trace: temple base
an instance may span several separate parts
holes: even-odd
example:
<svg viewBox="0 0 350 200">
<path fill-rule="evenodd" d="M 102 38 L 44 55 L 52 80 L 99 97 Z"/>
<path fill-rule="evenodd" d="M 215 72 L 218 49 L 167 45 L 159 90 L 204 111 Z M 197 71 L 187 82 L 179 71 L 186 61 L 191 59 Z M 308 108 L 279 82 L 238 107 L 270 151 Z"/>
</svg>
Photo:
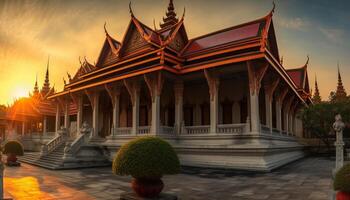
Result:
<svg viewBox="0 0 350 200">
<path fill-rule="evenodd" d="M 243 135 L 200 135 L 182 136 L 179 138 L 168 136 L 160 136 L 172 144 L 172 145 L 176 150 L 180 159 L 181 164 L 184 166 L 208 168 L 215 168 L 253 171 L 268 172 L 301 158 L 305 156 L 304 151 L 303 152 L 304 146 L 298 143 L 298 142 L 294 137 L 286 136 L 279 136 L 263 134 L 258 135 L 254 134 L 247 134 Z M 104 144 L 110 153 L 110 159 L 112 160 L 120 146 L 133 138 L 127 137 L 119 137 L 118 139 L 112 140 L 107 140 L 105 144 Z"/>
</svg>

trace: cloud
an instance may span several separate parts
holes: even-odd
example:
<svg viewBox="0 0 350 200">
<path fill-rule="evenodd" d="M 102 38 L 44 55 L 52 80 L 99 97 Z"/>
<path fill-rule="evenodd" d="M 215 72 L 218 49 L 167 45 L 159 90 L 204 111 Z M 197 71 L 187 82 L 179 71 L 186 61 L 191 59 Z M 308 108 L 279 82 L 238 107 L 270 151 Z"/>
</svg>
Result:
<svg viewBox="0 0 350 200">
<path fill-rule="evenodd" d="M 341 29 L 331 28 L 321 28 L 323 27 L 319 28 L 322 34 L 328 38 L 329 40 L 333 42 L 338 43 L 342 42 L 343 37 L 345 33 L 345 31 Z"/>
<path fill-rule="evenodd" d="M 310 22 L 305 19 L 303 19 L 298 17 L 296 18 L 289 18 L 291 19 L 282 18 L 278 19 L 277 23 L 281 26 L 285 28 L 297 30 L 305 30 L 310 24 Z"/>
</svg>

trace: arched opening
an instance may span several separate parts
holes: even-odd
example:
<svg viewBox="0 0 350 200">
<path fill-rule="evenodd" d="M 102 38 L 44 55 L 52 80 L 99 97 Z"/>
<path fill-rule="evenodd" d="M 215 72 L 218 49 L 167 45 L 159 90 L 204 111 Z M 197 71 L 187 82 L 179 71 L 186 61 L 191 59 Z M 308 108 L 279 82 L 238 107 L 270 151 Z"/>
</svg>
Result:
<svg viewBox="0 0 350 200">
<path fill-rule="evenodd" d="M 226 99 L 221 103 L 222 111 L 222 123 L 225 124 L 232 124 L 232 111 L 233 105 L 232 101 L 230 101 L 227 99 Z"/>
<path fill-rule="evenodd" d="M 111 99 L 107 91 L 106 90 L 102 90 L 99 95 L 99 124 L 99 128 L 98 135 L 103 138 L 107 137 L 106 136 L 110 135 L 113 121 L 113 107 Z"/>
<path fill-rule="evenodd" d="M 165 81 L 163 87 L 161 95 L 161 101 L 160 99 L 161 105 L 161 115 L 160 119 L 161 121 L 161 125 L 171 127 L 173 127 L 175 122 L 175 100 L 174 89 L 173 84 L 170 84 L 170 82 Z"/>
<path fill-rule="evenodd" d="M 140 98 L 139 117 L 139 126 L 149 126 L 151 121 L 151 97 L 148 88 L 146 88 L 145 83 L 144 85 L 140 90 Z"/>
<path fill-rule="evenodd" d="M 83 100 L 82 99 L 83 104 L 82 109 L 83 109 L 82 113 L 83 113 L 82 117 L 82 121 L 83 123 L 86 122 L 91 128 L 92 124 L 92 107 L 90 102 L 87 96 L 85 95 L 82 96 Z"/>
<path fill-rule="evenodd" d="M 119 112 L 119 127 L 125 128 L 126 127 L 132 127 L 132 104 L 130 96 L 128 92 L 125 87 L 122 87 L 120 92 L 120 102 L 119 107 L 120 105 Z"/>
<path fill-rule="evenodd" d="M 186 82 L 184 88 L 184 100 L 183 111 L 185 126 L 195 126 L 210 125 L 210 104 L 209 89 L 208 84 L 204 78 L 199 80 L 194 80 Z"/>
</svg>

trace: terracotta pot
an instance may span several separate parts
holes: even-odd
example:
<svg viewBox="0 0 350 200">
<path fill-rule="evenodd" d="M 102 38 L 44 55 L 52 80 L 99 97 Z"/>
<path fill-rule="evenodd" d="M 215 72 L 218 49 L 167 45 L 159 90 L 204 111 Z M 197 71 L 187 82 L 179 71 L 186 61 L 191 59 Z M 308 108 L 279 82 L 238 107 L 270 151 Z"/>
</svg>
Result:
<svg viewBox="0 0 350 200">
<path fill-rule="evenodd" d="M 344 192 L 339 191 L 338 193 L 337 191 L 336 200 L 350 200 L 350 193 Z"/>
<path fill-rule="evenodd" d="M 17 158 L 15 154 L 8 154 L 7 157 L 7 162 L 10 163 L 15 163 L 17 160 Z"/>
<path fill-rule="evenodd" d="M 164 185 L 161 179 L 160 178 L 148 179 L 144 178 L 142 179 L 138 179 L 134 178 L 131 183 L 131 186 L 138 196 L 142 197 L 149 198 L 157 197 L 163 189 Z"/>
</svg>

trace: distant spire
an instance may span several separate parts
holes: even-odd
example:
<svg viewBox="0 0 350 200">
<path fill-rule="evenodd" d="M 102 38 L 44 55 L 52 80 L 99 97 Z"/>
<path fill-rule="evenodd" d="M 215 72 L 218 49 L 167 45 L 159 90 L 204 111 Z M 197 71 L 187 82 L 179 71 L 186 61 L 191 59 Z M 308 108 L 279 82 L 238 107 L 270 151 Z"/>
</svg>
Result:
<svg viewBox="0 0 350 200">
<path fill-rule="evenodd" d="M 321 99 L 320 95 L 317 81 L 317 77 L 315 75 L 315 89 L 314 94 L 312 99 L 315 104 L 321 103 Z"/>
<path fill-rule="evenodd" d="M 161 28 L 166 28 L 176 24 L 178 22 L 178 18 L 176 16 L 175 10 L 173 2 L 173 0 L 170 0 L 169 3 L 166 14 L 166 15 L 165 19 L 163 16 L 163 23 L 161 24 L 160 25 Z"/>
<path fill-rule="evenodd" d="M 45 95 L 46 94 L 50 91 L 50 87 L 49 76 L 49 61 L 50 57 L 48 55 L 47 65 L 45 79 L 41 92 Z"/>
<path fill-rule="evenodd" d="M 37 77 L 37 73 L 36 75 L 36 79 L 33 93 L 35 95 L 39 93 L 38 83 L 37 79 L 38 81 Z"/>
<path fill-rule="evenodd" d="M 336 101 L 340 101 L 345 100 L 347 95 L 345 90 L 343 86 L 342 79 L 340 71 L 339 63 L 339 61 L 337 65 L 338 69 L 338 80 L 337 89 L 335 95 L 335 99 Z"/>
</svg>

